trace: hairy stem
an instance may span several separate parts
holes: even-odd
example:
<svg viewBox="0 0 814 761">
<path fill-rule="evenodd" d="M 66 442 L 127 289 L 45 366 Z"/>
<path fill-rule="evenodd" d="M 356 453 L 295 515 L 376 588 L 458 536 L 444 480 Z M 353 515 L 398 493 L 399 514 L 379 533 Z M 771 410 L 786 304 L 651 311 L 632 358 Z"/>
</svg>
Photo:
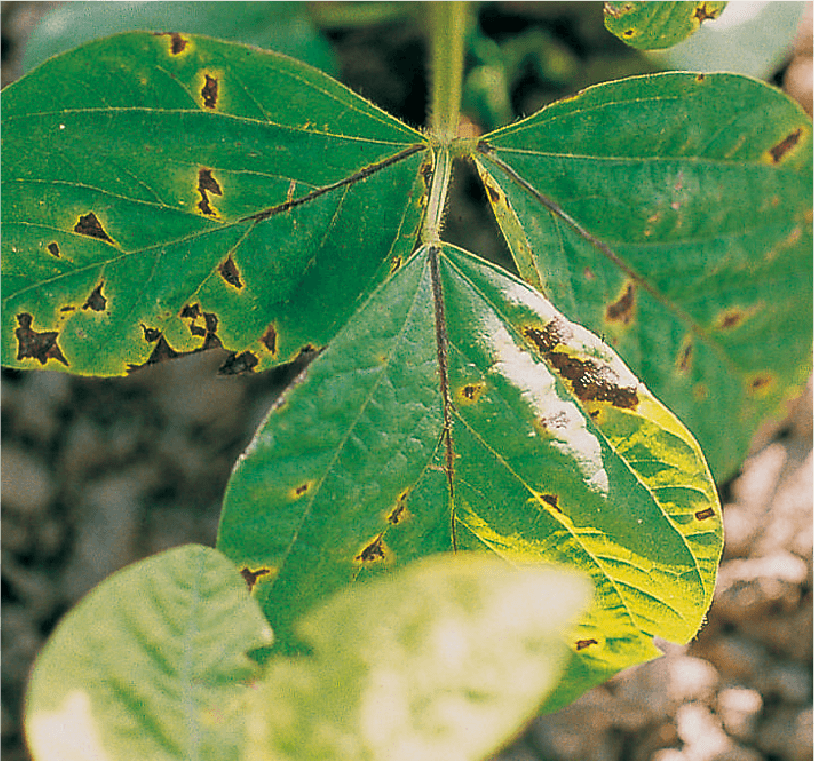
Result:
<svg viewBox="0 0 814 761">
<path fill-rule="evenodd" d="M 427 243 L 437 243 L 440 239 L 440 235 L 443 224 L 443 218 L 452 171 L 452 156 L 450 150 L 447 146 L 439 146 L 435 151 L 434 159 L 435 163 L 422 236 L 422 242 Z"/>
<path fill-rule="evenodd" d="M 464 52 L 464 42 L 469 8 L 467 2 L 434 2 L 429 4 L 431 97 L 430 128 L 433 138 L 439 141 L 441 145 L 449 145 L 456 136 L 460 114 Z"/>
</svg>

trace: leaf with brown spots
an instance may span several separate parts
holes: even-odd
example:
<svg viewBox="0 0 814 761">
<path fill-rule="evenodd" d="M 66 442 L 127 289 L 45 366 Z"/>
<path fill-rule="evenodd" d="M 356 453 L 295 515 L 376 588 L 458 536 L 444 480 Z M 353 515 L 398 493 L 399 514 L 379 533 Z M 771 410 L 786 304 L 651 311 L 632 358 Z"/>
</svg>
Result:
<svg viewBox="0 0 814 761">
<path fill-rule="evenodd" d="M 724 480 L 740 465 L 755 430 L 768 415 L 784 414 L 786 400 L 804 384 L 811 367 L 812 243 L 812 130 L 810 118 L 784 94 L 758 81 L 737 75 L 668 73 L 631 78 L 594 87 L 545 108 L 537 114 L 481 138 L 475 158 L 504 237 L 522 276 L 547 296 L 572 319 L 605 336 L 641 379 L 686 423 L 699 440 L 716 476 Z M 617 9 L 648 6 L 647 14 L 668 14 L 673 4 L 691 12 L 696 3 L 623 3 Z M 755 374 L 771 370 L 774 382 L 756 394 L 750 385 Z M 715 4 L 704 3 L 708 16 Z"/>
<path fill-rule="evenodd" d="M 22 369 L 42 366 L 31 351 L 18 352 L 16 314 L 26 314 L 58 335 L 62 361 L 51 355 L 46 368 L 95 375 L 122 375 L 139 366 L 220 346 L 230 353 L 222 372 L 260 371 L 294 360 L 309 347 L 324 347 L 370 293 L 413 251 L 420 230 L 426 193 L 424 172 L 433 173 L 429 138 L 392 117 L 317 70 L 279 54 L 184 33 L 153 34 L 137 32 L 97 40 L 53 58 L 2 92 L 2 362 Z M 191 323 L 181 312 L 194 299 L 203 315 Z M 161 347 L 143 339 L 142 324 L 162 334 Z"/>
<path fill-rule="evenodd" d="M 643 50 L 655 50 L 669 48 L 688 38 L 698 30 L 704 21 L 716 19 L 725 9 L 727 2 L 714 2 L 707 0 L 692 2 L 638 2 L 625 0 L 604 3 L 605 25 L 607 29 L 632 47 Z"/>
<path fill-rule="evenodd" d="M 699 447 L 678 420 L 655 399 L 605 343 L 561 314 L 533 288 L 498 268 L 446 243 L 421 247 L 368 300 L 269 415 L 230 480 L 218 535 L 218 547 L 239 565 L 273 566 L 280 573 L 257 588 L 258 600 L 272 623 L 281 652 L 298 651 L 297 619 L 334 591 L 437 552 L 471 550 L 492 553 L 512 563 L 545 562 L 575 566 L 592 576 L 598 600 L 576 630 L 574 640 L 594 641 L 576 661 L 557 700 L 566 702 L 621 667 L 654 657 L 653 634 L 683 642 L 694 635 L 710 602 L 721 545 L 721 515 L 714 486 Z"/>
</svg>

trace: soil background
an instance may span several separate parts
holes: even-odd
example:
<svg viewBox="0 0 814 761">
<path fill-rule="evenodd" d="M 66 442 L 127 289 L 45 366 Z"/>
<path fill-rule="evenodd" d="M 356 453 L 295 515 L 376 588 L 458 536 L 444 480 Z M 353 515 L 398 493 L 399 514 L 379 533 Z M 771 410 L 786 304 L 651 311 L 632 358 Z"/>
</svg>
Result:
<svg viewBox="0 0 814 761">
<path fill-rule="evenodd" d="M 84 593 L 116 569 L 148 555 L 189 541 L 213 545 L 222 496 L 231 468 L 274 399 L 299 370 L 289 366 L 258 375 L 217 376 L 224 353 L 208 352 L 148 368 L 121 379 L 80 378 L 52 372 L 2 371 L 2 757 L 7 761 L 25 760 L 20 720 L 25 683 L 33 659 L 57 621 Z M 804 761 L 812 756 L 812 384 L 789 407 L 787 419 L 767 423 L 754 440 L 752 453 L 736 477 L 721 487 L 727 546 L 709 622 L 690 646 L 662 644 L 666 657 L 622 673 L 560 713 L 537 718 L 495 758 L 508 761 Z M 602 28 L 601 3 L 505 3 L 481 6 L 481 28 L 494 38 L 540 29 L 579 62 L 578 75 L 565 83 L 530 66 L 517 77 L 510 96 L 515 113 L 526 113 L 588 84 L 644 70 L 645 64 Z M 423 71 L 414 64 L 424 56 L 420 30 L 402 23 L 370 29 L 334 28 L 329 36 L 338 54 L 344 82 L 415 126 L 423 124 L 427 89 Z M 507 258 L 477 183 L 462 170 L 453 202 L 459 210 L 447 219 L 447 238 L 505 264 Z M 30 28 L 57 3 L 2 2 L 2 85 L 20 76 L 20 60 Z M 811 109 L 811 8 L 794 55 L 773 79 Z"/>
</svg>

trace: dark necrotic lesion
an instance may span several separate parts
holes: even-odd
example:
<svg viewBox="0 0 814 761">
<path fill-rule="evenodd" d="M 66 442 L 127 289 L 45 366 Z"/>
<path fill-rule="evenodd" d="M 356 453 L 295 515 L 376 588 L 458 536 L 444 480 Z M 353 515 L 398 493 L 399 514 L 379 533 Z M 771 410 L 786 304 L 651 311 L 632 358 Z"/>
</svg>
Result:
<svg viewBox="0 0 814 761">
<path fill-rule="evenodd" d="M 570 382 L 576 396 L 583 401 L 605 401 L 622 408 L 635 408 L 639 401 L 635 388 L 620 387 L 616 374 L 609 366 L 592 359 L 581 359 L 553 349 L 567 340 L 569 332 L 564 324 L 557 320 L 552 320 L 542 328 L 530 327 L 524 329 L 524 334 L 563 377 Z"/>
<path fill-rule="evenodd" d="M 218 80 L 208 74 L 205 74 L 205 83 L 201 90 L 201 95 L 205 106 L 210 109 L 215 109 L 217 104 L 218 96 Z"/>
</svg>

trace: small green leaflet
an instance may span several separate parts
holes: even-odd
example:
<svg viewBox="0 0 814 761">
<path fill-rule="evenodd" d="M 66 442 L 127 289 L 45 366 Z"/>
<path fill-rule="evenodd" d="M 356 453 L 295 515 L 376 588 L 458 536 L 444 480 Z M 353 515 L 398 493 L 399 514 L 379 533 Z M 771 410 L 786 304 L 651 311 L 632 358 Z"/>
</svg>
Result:
<svg viewBox="0 0 814 761">
<path fill-rule="evenodd" d="M 696 633 L 711 598 L 722 542 L 721 515 L 714 486 L 698 446 L 680 422 L 654 398 L 604 343 L 568 320 L 527 284 L 453 245 L 425 245 L 368 300 L 271 413 L 236 468 L 227 491 L 217 546 L 257 579 L 255 593 L 285 653 L 303 647 L 295 633 L 296 620 L 334 590 L 432 553 L 465 550 L 488 552 L 513 563 L 547 561 L 575 567 L 590 575 L 597 591 L 594 604 L 571 635 L 573 657 L 557 702 L 563 704 L 622 668 L 658 655 L 651 636 L 685 642 Z"/>
<path fill-rule="evenodd" d="M 718 18 L 728 2 L 713 2 L 706 0 L 699 2 L 632 2 L 627 0 L 623 2 L 604 2 L 605 25 L 607 29 L 632 47 L 644 50 L 668 49 L 697 32 L 703 22 Z"/>
</svg>

